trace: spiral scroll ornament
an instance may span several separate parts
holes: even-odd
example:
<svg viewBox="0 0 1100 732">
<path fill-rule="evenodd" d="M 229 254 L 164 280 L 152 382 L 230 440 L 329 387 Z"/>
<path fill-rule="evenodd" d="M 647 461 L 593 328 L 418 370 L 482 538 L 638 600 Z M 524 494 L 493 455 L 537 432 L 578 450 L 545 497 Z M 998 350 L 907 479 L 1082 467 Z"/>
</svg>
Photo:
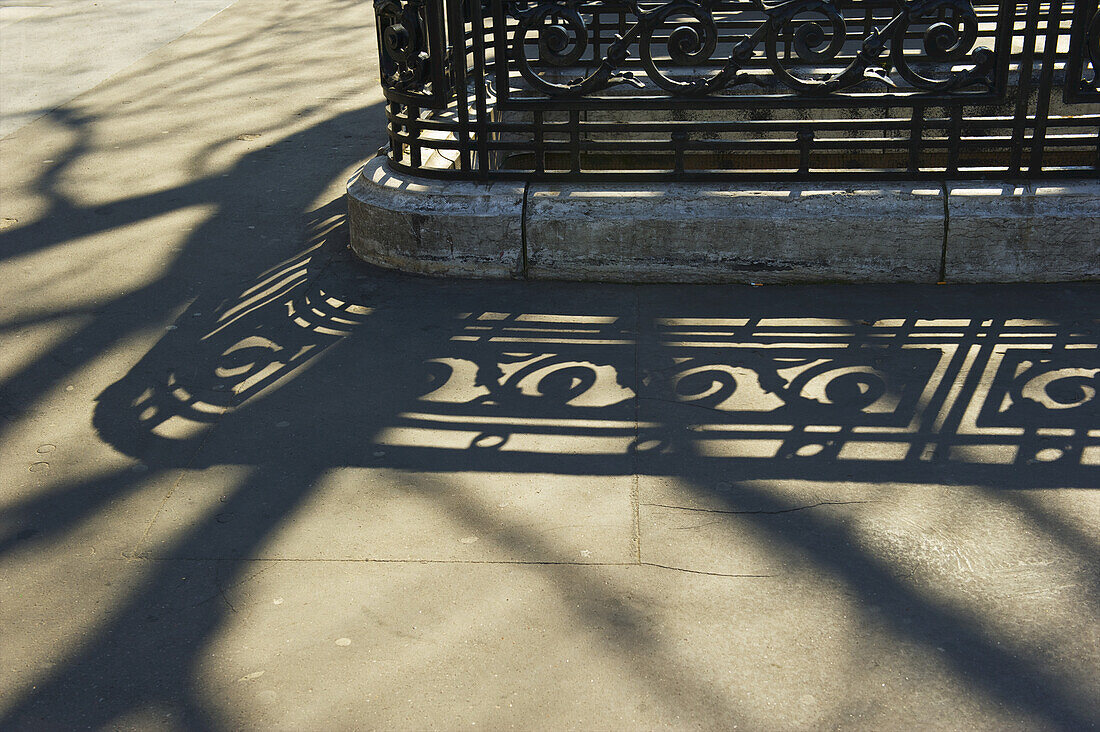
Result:
<svg viewBox="0 0 1100 732">
<path fill-rule="evenodd" d="M 426 45 L 426 33 L 420 13 L 421 4 L 415 1 L 403 3 L 392 0 L 381 0 L 374 3 L 381 36 L 380 70 L 384 86 L 401 91 L 406 91 L 422 86 L 428 77 L 429 56 Z"/>
<path fill-rule="evenodd" d="M 801 2 L 787 3 L 769 19 L 765 47 L 770 66 L 784 84 L 797 91 L 810 92 L 830 91 L 838 86 L 844 74 L 830 74 L 823 78 L 821 72 L 797 75 L 791 70 L 789 61 L 780 57 L 779 47 L 782 39 L 788 36 L 793 37 L 793 50 L 797 61 L 817 66 L 834 61 L 844 46 L 847 30 L 845 20 L 834 3 L 827 0 L 805 0 Z"/>
<path fill-rule="evenodd" d="M 788 393 L 804 401 L 808 400 L 831 409 L 855 411 L 866 411 L 887 395 L 889 391 L 885 375 L 876 369 L 864 365 L 856 366 L 831 362 L 824 362 L 807 369 L 790 381 Z"/>
<path fill-rule="evenodd" d="M 1081 367 L 1059 368 L 1058 365 L 1041 362 L 1033 365 L 1016 379 L 1014 394 L 1017 402 L 1029 401 L 1047 410 L 1067 410 L 1085 407 L 1096 399 L 1100 385 L 1100 368 L 1085 368 Z M 1095 411 L 1095 403 L 1091 406 Z"/>
<path fill-rule="evenodd" d="M 896 27 L 892 42 L 892 62 L 899 75 L 914 87 L 932 91 L 948 91 L 979 82 L 990 83 L 988 78 L 993 69 L 994 53 L 985 47 L 973 48 L 978 36 L 978 17 L 970 0 L 926 0 L 908 7 Z M 942 15 L 949 20 L 930 22 L 923 34 L 923 57 L 929 63 L 920 63 L 921 71 L 914 68 L 912 56 L 905 54 L 905 40 L 914 23 L 926 23 Z M 952 67 L 956 64 L 969 56 L 970 69 L 957 70 Z M 927 76 L 925 66 L 941 70 L 938 76 Z"/>
<path fill-rule="evenodd" d="M 649 78 L 660 87 L 675 94 L 705 91 L 715 75 L 710 73 L 686 79 L 684 74 L 670 75 L 661 70 L 655 57 L 662 45 L 672 66 L 684 68 L 697 67 L 709 61 L 717 48 L 718 30 L 712 13 L 691 0 L 676 0 L 644 15 L 639 44 L 639 51 L 643 65 Z M 659 31 L 670 28 L 667 36 Z"/>
<path fill-rule="evenodd" d="M 588 76 L 571 79 L 556 79 L 560 72 L 542 73 L 534 67 L 526 49 L 532 45 L 538 48 L 537 64 L 541 67 L 547 66 L 557 68 L 571 67 L 580 62 L 588 48 L 589 29 L 581 13 L 573 5 L 550 2 L 539 5 L 519 16 L 519 23 L 513 37 L 513 50 L 517 66 L 524 79 L 536 89 L 550 96 L 576 96 L 586 94 L 606 87 L 611 76 L 615 54 L 614 43 L 607 58 Z M 626 50 L 621 50 L 624 59 Z"/>
<path fill-rule="evenodd" d="M 691 403 L 697 406 L 715 408 L 728 400 L 739 388 L 739 384 L 736 373 L 728 369 L 724 369 L 714 364 L 707 364 L 686 369 L 676 376 L 673 381 L 673 390 L 678 400 Z"/>
</svg>

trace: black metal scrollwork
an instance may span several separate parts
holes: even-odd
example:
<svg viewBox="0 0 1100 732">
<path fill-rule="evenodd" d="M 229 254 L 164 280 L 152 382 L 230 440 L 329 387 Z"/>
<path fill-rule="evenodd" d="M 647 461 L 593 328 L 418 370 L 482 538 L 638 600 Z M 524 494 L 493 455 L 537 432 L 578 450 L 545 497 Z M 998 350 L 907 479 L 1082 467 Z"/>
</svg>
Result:
<svg viewBox="0 0 1100 732">
<path fill-rule="evenodd" d="M 974 50 L 972 57 L 974 67 L 967 71 L 952 71 L 951 65 L 963 59 L 971 51 L 978 36 L 978 18 L 969 0 L 924 0 L 907 8 L 904 22 L 899 24 L 893 47 L 892 58 L 895 68 L 904 79 L 915 87 L 939 91 L 951 90 L 986 79 L 993 67 L 994 53 L 985 47 Z M 903 52 L 902 40 L 914 20 L 926 20 L 937 17 L 942 13 L 951 18 L 951 22 L 941 21 L 930 24 L 923 34 L 923 44 L 927 58 L 945 70 L 939 78 L 926 76 L 915 69 Z"/>
<path fill-rule="evenodd" d="M 1091 85 L 1094 90 L 1100 91 L 1100 8 L 1094 15 L 1087 29 L 1085 38 L 1086 40 L 1085 49 L 1092 66 L 1093 74 Z"/>
<path fill-rule="evenodd" d="M 689 0 L 675 0 L 648 14 L 641 33 L 640 46 L 640 55 L 649 78 L 660 87 L 673 93 L 688 93 L 698 90 L 709 81 L 705 77 L 691 81 L 683 81 L 663 74 L 655 62 L 655 46 L 663 42 L 655 38 L 657 31 L 671 22 L 675 26 L 664 41 L 669 56 L 673 64 L 680 66 L 695 66 L 709 61 L 717 46 L 718 32 L 713 16 L 698 4 Z"/>
<path fill-rule="evenodd" d="M 422 86 L 428 79 L 429 58 L 425 25 L 421 15 L 422 2 L 418 0 L 374 0 L 380 41 L 380 65 L 383 86 L 400 91 L 410 91 Z"/>
<path fill-rule="evenodd" d="M 765 51 L 771 68 L 785 85 L 798 92 L 827 92 L 861 82 L 864 69 L 855 67 L 862 61 L 862 54 L 840 73 L 825 79 L 796 75 L 780 57 L 779 48 L 783 36 L 793 36 L 793 49 L 799 62 L 816 64 L 834 61 L 842 48 L 847 34 L 847 24 L 831 0 L 797 0 L 779 5 L 771 15 L 766 27 Z M 872 60 L 881 53 L 881 46 L 876 45 Z M 828 27 L 828 34 L 822 24 L 822 18 Z M 877 34 L 873 40 L 878 43 Z"/>
<path fill-rule="evenodd" d="M 531 43 L 536 43 L 539 51 L 538 61 L 554 67 L 569 67 L 581 59 L 588 47 L 589 28 L 573 2 L 558 3 L 545 3 L 519 15 L 519 24 L 514 34 L 515 59 L 521 74 L 534 88 L 550 96 L 581 96 L 619 83 L 632 82 L 634 77 L 629 73 L 615 75 L 613 70 L 627 58 L 628 40 L 622 37 L 611 44 L 603 61 L 587 76 L 562 82 L 549 79 L 539 74 L 533 67 L 525 49 Z"/>
<path fill-rule="evenodd" d="M 561 68 L 586 65 L 584 56 L 589 47 L 590 30 L 577 0 L 550 0 L 527 10 L 511 7 L 519 22 L 512 40 L 513 57 L 523 78 L 535 89 L 550 96 L 581 96 L 622 83 L 643 86 L 630 72 L 617 71 L 635 46 L 646 75 L 654 85 L 674 95 L 702 96 L 744 83 L 762 84 L 759 75 L 744 71 L 761 48 L 776 81 L 798 94 L 819 95 L 850 89 L 871 80 L 893 87 L 901 86 L 886 69 L 883 60 L 888 48 L 891 68 L 914 90 L 945 93 L 972 86 L 991 87 L 995 53 L 984 47 L 973 48 L 979 34 L 978 17 L 970 0 L 914 0 L 904 4 L 882 28 L 871 28 L 841 70 L 826 70 L 838 62 L 849 38 L 848 22 L 834 0 L 790 0 L 769 6 L 758 0 L 758 9 L 766 20 L 749 35 L 736 38 L 725 60 L 712 61 L 720 42 L 713 1 L 701 0 L 675 0 L 646 11 L 638 4 L 629 5 L 637 21 L 610 43 L 602 59 L 588 59 L 587 66 L 596 68 L 583 77 L 561 81 Z M 914 35 L 914 25 L 923 26 L 923 53 L 917 59 L 905 41 Z M 536 43 L 539 51 L 535 60 L 527 50 Z M 542 74 L 536 67 L 558 69 Z M 788 44 L 794 55 L 780 51 Z M 1093 36 L 1089 51 L 1097 44 Z"/>
</svg>

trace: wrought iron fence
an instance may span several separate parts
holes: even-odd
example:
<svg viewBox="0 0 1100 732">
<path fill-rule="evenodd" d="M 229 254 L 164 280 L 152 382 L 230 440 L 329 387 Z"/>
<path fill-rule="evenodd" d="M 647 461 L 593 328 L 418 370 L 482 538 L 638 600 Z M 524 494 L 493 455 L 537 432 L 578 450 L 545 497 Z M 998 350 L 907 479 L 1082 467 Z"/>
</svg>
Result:
<svg viewBox="0 0 1100 732">
<path fill-rule="evenodd" d="M 387 102 L 390 162 L 395 168 L 423 175 L 486 180 L 596 179 L 641 180 L 876 178 L 926 179 L 1078 177 L 1100 175 L 1100 12 L 1097 0 L 1036 0 L 977 3 L 966 0 L 740 0 L 375 0 L 382 82 Z"/>
</svg>

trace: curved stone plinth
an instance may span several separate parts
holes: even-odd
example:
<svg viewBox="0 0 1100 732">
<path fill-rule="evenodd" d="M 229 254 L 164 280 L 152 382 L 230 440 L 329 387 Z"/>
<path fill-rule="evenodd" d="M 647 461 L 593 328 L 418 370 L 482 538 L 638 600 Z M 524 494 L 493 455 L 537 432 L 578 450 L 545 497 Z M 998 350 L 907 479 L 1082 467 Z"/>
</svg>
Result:
<svg viewBox="0 0 1100 732">
<path fill-rule="evenodd" d="M 371 159 L 348 183 L 350 244 L 354 252 L 368 263 L 413 273 L 488 278 L 506 278 L 522 275 L 522 215 L 524 188 L 522 183 L 479 184 L 462 181 L 444 181 L 408 176 L 394 171 L 387 165 L 385 156 Z"/>
<path fill-rule="evenodd" d="M 773 283 L 816 282 L 1052 281 L 1100 278 L 1100 183 L 1084 181 L 1014 187 L 926 183 L 670 184 L 559 184 L 481 183 L 420 178 L 393 171 L 382 156 L 367 163 L 348 186 L 351 247 L 362 259 L 377 265 L 424 274 L 492 278 L 518 277 L 583 281 Z"/>
</svg>

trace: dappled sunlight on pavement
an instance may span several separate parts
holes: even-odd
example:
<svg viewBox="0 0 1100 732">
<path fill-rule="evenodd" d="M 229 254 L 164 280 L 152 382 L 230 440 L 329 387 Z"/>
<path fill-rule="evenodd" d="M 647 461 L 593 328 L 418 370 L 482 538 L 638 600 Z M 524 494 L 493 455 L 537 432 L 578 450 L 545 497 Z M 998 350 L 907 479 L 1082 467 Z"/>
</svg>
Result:
<svg viewBox="0 0 1100 732">
<path fill-rule="evenodd" d="M 343 181 L 382 139 L 381 111 L 371 89 L 374 34 L 370 6 L 351 2 L 241 3 L 1 144 L 6 176 L 0 251 L 0 529 L 1 727 L 284 728 L 803 728 L 1086 728 L 1097 723 L 1100 438 L 1097 286 L 879 287 L 649 287 L 421 279 L 365 267 L 348 253 Z"/>
</svg>

